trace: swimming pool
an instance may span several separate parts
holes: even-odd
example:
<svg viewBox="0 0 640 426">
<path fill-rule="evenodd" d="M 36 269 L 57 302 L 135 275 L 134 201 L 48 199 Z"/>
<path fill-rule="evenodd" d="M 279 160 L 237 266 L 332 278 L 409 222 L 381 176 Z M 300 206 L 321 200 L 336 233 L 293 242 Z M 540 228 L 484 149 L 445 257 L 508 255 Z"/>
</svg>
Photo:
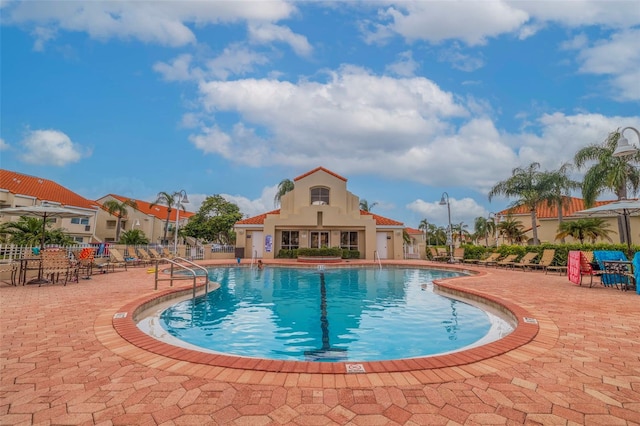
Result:
<svg viewBox="0 0 640 426">
<path fill-rule="evenodd" d="M 433 292 L 432 280 L 462 275 L 458 272 L 415 268 L 329 268 L 325 269 L 269 267 L 261 271 L 245 267 L 210 268 L 211 280 L 220 283 L 221 287 L 207 296 L 181 301 L 163 311 L 159 317 L 160 324 L 172 337 L 202 350 L 241 356 L 285 360 L 328 361 L 370 361 L 420 357 L 451 352 L 499 338 L 512 330 L 506 321 L 484 310 L 461 301 L 443 297 Z"/>
</svg>

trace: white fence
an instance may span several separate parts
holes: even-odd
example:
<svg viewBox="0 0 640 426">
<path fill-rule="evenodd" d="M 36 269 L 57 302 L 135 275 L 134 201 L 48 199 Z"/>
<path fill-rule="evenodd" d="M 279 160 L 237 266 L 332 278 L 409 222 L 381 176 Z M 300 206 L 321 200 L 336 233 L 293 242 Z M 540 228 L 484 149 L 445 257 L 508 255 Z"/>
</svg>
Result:
<svg viewBox="0 0 640 426">
<path fill-rule="evenodd" d="M 109 248 L 112 247 L 123 250 L 123 255 L 130 257 L 137 257 L 136 249 L 141 248 L 146 249 L 153 248 L 157 250 L 162 254 L 161 248 L 156 245 L 129 246 L 109 243 L 102 243 L 98 244 L 78 244 L 69 246 L 51 245 L 44 246 L 49 247 L 62 248 L 67 250 L 69 255 L 73 252 L 78 251 L 87 247 L 95 248 L 95 258 L 109 258 Z M 0 244 L 0 260 L 9 261 L 37 254 L 40 250 L 39 246 L 22 246 L 11 244 Z M 200 260 L 204 259 L 204 252 L 205 248 L 201 246 L 196 247 L 187 245 L 188 246 L 178 246 L 177 255 L 192 260 Z"/>
</svg>

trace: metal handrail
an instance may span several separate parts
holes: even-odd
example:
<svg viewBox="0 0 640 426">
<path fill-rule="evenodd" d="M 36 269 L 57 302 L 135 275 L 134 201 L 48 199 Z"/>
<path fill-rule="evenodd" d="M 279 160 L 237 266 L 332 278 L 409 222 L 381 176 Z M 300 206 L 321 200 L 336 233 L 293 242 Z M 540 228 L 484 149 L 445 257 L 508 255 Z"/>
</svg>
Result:
<svg viewBox="0 0 640 426">
<path fill-rule="evenodd" d="M 253 254 L 250 266 L 250 269 L 252 269 L 254 264 L 254 262 L 257 258 L 257 250 L 254 250 L 254 254 Z"/>
<path fill-rule="evenodd" d="M 378 265 L 379 263 L 379 268 L 382 269 L 381 259 L 377 250 L 375 250 L 374 253 L 374 263 L 377 257 Z"/>
<path fill-rule="evenodd" d="M 193 280 L 193 298 L 196 298 L 196 278 L 199 276 L 194 269 L 187 267 L 179 262 L 184 262 L 189 264 L 205 271 L 204 277 L 205 279 L 205 296 L 208 292 L 208 282 L 209 284 L 208 271 L 203 267 L 196 264 L 189 260 L 179 257 L 171 259 L 165 258 L 160 259 L 171 264 L 171 271 L 168 278 L 158 278 L 159 270 L 158 268 L 160 260 L 156 260 L 155 277 L 155 290 L 158 290 L 158 281 L 170 281 L 170 286 L 173 286 L 173 280 L 182 280 L 190 278 L 185 276 L 179 278 L 174 275 L 174 266 L 177 266 L 183 270 L 190 272 Z"/>
</svg>

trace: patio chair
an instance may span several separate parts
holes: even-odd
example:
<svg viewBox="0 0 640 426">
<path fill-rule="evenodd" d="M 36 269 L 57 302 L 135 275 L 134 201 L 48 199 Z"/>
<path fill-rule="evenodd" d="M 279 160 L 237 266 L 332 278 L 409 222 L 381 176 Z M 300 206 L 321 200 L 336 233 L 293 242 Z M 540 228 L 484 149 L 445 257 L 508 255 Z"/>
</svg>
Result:
<svg viewBox="0 0 640 426">
<path fill-rule="evenodd" d="M 167 258 L 168 259 L 172 259 L 176 257 L 175 255 L 170 252 L 168 248 L 164 247 L 162 250 L 163 257 Z"/>
<path fill-rule="evenodd" d="M 591 288 L 593 284 L 593 277 L 598 276 L 602 281 L 602 276 L 605 271 L 600 269 L 598 264 L 593 262 L 593 252 L 587 251 L 581 251 L 580 256 L 580 278 L 579 285 L 582 285 L 583 276 L 590 276 L 590 283 L 589 287 Z"/>
<path fill-rule="evenodd" d="M 507 267 L 511 266 L 517 258 L 519 256 L 516 254 L 510 254 L 495 262 L 495 266 L 498 267 Z"/>
<path fill-rule="evenodd" d="M 64 286 L 71 279 L 77 280 L 78 276 L 78 264 L 71 262 L 65 250 L 57 248 L 49 248 L 41 250 L 42 262 L 42 277 L 48 278 L 52 284 L 59 280 L 62 275 L 64 278 Z"/>
<path fill-rule="evenodd" d="M 19 269 L 19 263 L 10 259 L 9 261 L 4 261 L 0 262 L 0 275 L 6 274 L 10 280 L 10 284 L 14 286 L 17 285 L 17 281 L 16 281 Z M 5 282 L 7 281 L 2 281 Z"/>
<path fill-rule="evenodd" d="M 95 249 L 90 247 L 85 247 L 80 250 L 73 253 L 77 263 L 79 276 L 84 273 L 83 278 L 88 279 L 92 274 L 93 270 L 95 253 Z"/>
<path fill-rule="evenodd" d="M 537 252 L 527 252 L 520 260 L 516 262 L 512 262 L 509 266 L 513 268 L 522 268 L 523 271 L 526 271 L 527 268 L 530 268 L 533 263 L 533 261 L 537 258 L 538 254 Z"/>
<path fill-rule="evenodd" d="M 492 252 L 487 258 L 478 260 L 477 264 L 481 265 L 485 265 L 487 267 L 496 263 L 497 262 L 501 255 L 499 252 Z"/>
</svg>

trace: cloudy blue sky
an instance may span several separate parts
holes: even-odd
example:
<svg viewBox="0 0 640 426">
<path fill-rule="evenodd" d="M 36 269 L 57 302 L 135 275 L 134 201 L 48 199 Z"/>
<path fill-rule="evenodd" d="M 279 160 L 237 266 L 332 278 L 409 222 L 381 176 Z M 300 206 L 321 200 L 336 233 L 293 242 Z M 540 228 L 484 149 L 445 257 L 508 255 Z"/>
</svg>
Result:
<svg viewBox="0 0 640 426">
<path fill-rule="evenodd" d="M 272 210 L 277 184 L 321 165 L 347 178 L 349 191 L 376 205 L 372 211 L 416 228 L 422 219 L 446 226 L 446 208 L 438 204 L 443 191 L 450 195 L 452 222 L 472 224 L 474 218 L 505 208 L 511 200 L 487 200 L 488 188 L 510 176 L 512 168 L 540 161 L 543 169 L 556 169 L 583 146 L 604 140 L 609 132 L 628 126 L 640 128 L 640 12 L 637 1 L 319 1 L 22 1 L 0 0 L 1 61 L 0 160 L 2 168 L 51 179 L 92 200 L 110 193 L 151 201 L 159 191 L 187 191 L 194 212 L 206 195 L 220 194 L 239 205 L 246 216 Z"/>
</svg>

